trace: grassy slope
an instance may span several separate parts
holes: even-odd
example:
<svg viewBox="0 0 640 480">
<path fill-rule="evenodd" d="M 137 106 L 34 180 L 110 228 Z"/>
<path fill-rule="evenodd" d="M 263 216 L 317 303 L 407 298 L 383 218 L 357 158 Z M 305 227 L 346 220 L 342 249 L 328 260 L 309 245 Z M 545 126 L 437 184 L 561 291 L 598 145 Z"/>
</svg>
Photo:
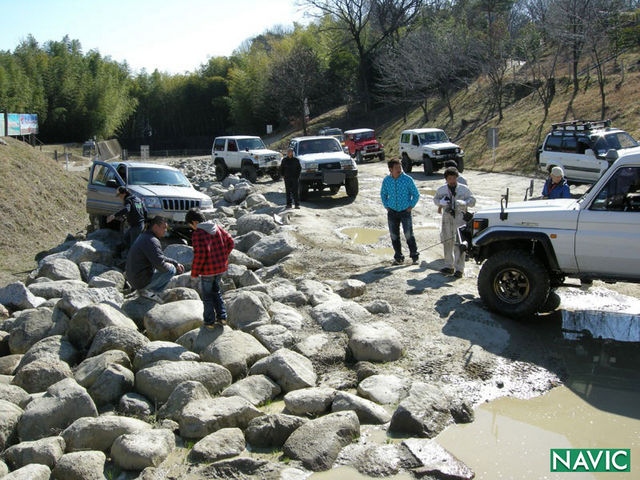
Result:
<svg viewBox="0 0 640 480">
<path fill-rule="evenodd" d="M 88 221 L 84 206 L 86 183 L 86 173 L 65 172 L 62 162 L 56 163 L 48 156 L 20 141 L 9 137 L 2 137 L 9 145 L 0 145 L 0 203 L 2 210 L 0 217 L 0 286 L 25 277 L 16 273 L 35 268 L 34 255 L 40 251 L 49 249 L 62 242 L 68 233 L 74 234 L 83 230 Z"/>
</svg>

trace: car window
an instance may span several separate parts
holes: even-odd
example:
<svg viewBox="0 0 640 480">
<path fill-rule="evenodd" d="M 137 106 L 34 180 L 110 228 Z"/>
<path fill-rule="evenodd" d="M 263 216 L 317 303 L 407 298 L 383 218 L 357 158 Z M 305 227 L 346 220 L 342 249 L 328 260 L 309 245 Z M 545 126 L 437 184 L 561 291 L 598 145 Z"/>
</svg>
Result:
<svg viewBox="0 0 640 480">
<path fill-rule="evenodd" d="M 562 147 L 562 137 L 553 135 L 548 136 L 548 137 L 544 147 L 545 152 L 546 151 L 560 151 Z"/>
<path fill-rule="evenodd" d="M 617 211 L 625 211 L 640 212 L 640 167 L 624 167 L 617 170 L 595 198 L 591 206 L 590 210 Z"/>
<path fill-rule="evenodd" d="M 362 141 L 372 139 L 375 137 L 375 133 L 372 131 L 368 132 L 364 132 L 356 134 L 355 135 L 355 140 L 358 141 Z"/>
<path fill-rule="evenodd" d="M 343 151 L 340 145 L 335 138 L 331 137 L 326 139 L 318 139 L 302 141 L 299 143 L 298 150 L 299 155 L 311 154 L 329 152 L 334 152 Z"/>
<path fill-rule="evenodd" d="M 224 137 L 223 139 L 216 139 L 214 145 L 214 150 L 217 151 L 224 151 L 225 141 Z"/>
<path fill-rule="evenodd" d="M 577 139 L 575 136 L 571 135 L 572 136 L 565 136 L 563 139 L 562 146 L 562 150 L 566 152 L 573 153 L 577 152 L 577 143 L 578 145 Z"/>
<path fill-rule="evenodd" d="M 417 135 L 413 135 L 412 141 L 412 145 L 418 146 L 420 144 L 419 139 Z"/>
<path fill-rule="evenodd" d="M 403 143 L 409 143 L 410 139 L 410 134 L 406 133 L 404 133 L 401 135 L 401 139 L 400 142 Z"/>
<path fill-rule="evenodd" d="M 115 172 L 113 169 L 103 165 L 97 165 L 94 170 L 94 173 L 92 179 L 92 184 L 97 185 L 106 186 L 107 182 L 111 180 L 115 179 Z"/>
<path fill-rule="evenodd" d="M 142 167 L 138 168 L 129 168 L 129 185 L 164 185 L 189 187 L 190 184 L 184 175 L 180 172 L 181 171 L 149 167 Z"/>
<path fill-rule="evenodd" d="M 419 134 L 421 144 L 439 143 L 448 142 L 449 140 L 446 134 L 442 131 L 436 132 L 428 132 Z"/>
<path fill-rule="evenodd" d="M 251 138 L 247 139 L 240 139 L 236 142 L 240 151 L 251 150 L 255 150 L 266 149 L 266 148 L 263 142 L 260 138 Z"/>
<path fill-rule="evenodd" d="M 126 167 L 125 165 L 121 165 L 117 168 L 117 172 L 124 181 L 126 182 Z"/>
<path fill-rule="evenodd" d="M 231 139 L 227 141 L 227 151 L 231 152 L 235 152 L 238 151 L 237 145 L 235 140 L 231 140 Z"/>
<path fill-rule="evenodd" d="M 627 148 L 637 147 L 638 143 L 626 132 L 618 132 L 616 133 L 609 134 L 604 137 L 609 148 L 617 150 Z"/>
</svg>

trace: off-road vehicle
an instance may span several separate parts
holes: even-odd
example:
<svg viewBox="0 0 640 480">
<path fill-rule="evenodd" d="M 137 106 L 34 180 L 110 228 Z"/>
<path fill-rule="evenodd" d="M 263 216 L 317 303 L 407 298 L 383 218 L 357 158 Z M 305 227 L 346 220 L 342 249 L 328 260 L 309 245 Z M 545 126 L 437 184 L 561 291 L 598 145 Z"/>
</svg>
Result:
<svg viewBox="0 0 640 480">
<path fill-rule="evenodd" d="M 459 241 L 468 248 L 468 254 L 479 263 L 483 262 L 478 278 L 478 290 L 481 298 L 490 310 L 516 318 L 528 317 L 544 308 L 551 290 L 563 284 L 566 277 L 579 278 L 587 283 L 592 280 L 640 282 L 640 153 L 625 151 L 593 186 L 579 199 L 536 200 L 509 204 L 508 192 L 503 196 L 500 206 L 476 212 L 468 224 L 459 230 Z"/>
<path fill-rule="evenodd" d="M 215 166 L 216 179 L 220 181 L 227 177 L 229 173 L 240 172 L 244 178 L 254 183 L 260 175 L 269 174 L 273 180 L 280 180 L 279 169 L 282 157 L 280 153 L 267 149 L 260 137 L 248 136 L 226 136 L 215 138 L 212 148 L 212 160 Z"/>
<path fill-rule="evenodd" d="M 344 152 L 340 143 L 335 137 L 317 136 L 314 137 L 298 137 L 291 140 L 289 146 L 294 151 L 294 155 L 299 159 L 301 166 L 301 173 L 299 181 L 299 196 L 301 201 L 307 199 L 310 190 L 320 191 L 328 187 L 332 195 L 336 194 L 343 184 L 349 197 L 356 197 L 359 189 L 357 167 L 351 157 Z"/>
<path fill-rule="evenodd" d="M 376 139 L 375 131 L 373 129 L 365 128 L 344 131 L 345 139 L 345 145 L 348 149 L 348 153 L 355 158 L 357 164 L 366 159 L 377 157 L 383 162 L 385 158 L 384 145 Z"/>
<path fill-rule="evenodd" d="M 456 161 L 458 172 L 464 172 L 464 152 L 461 147 L 451 142 L 449 138 L 443 130 L 434 128 L 423 128 L 421 129 L 406 130 L 401 133 L 399 144 L 399 151 L 403 169 L 406 173 L 410 173 L 414 165 L 418 165 L 422 164 L 425 175 L 429 176 L 442 167 L 445 161 L 452 160 Z"/>
<path fill-rule="evenodd" d="M 606 158 L 608 152 L 612 150 L 622 152 L 640 145 L 626 132 L 616 128 L 611 128 L 611 120 L 597 121 L 574 120 L 574 121 L 553 124 L 551 129 L 538 151 L 538 160 L 540 169 L 548 174 L 554 166 L 558 166 L 563 168 L 566 179 L 573 182 L 595 183 L 613 162 Z"/>
<path fill-rule="evenodd" d="M 91 165 L 86 195 L 86 210 L 93 228 L 103 228 L 107 226 L 106 217 L 120 210 L 123 205 L 116 195 L 117 186 L 126 186 L 132 194 L 138 196 L 144 201 L 149 217 L 160 215 L 168 219 L 170 225 L 174 228 L 188 231 L 189 227 L 184 222 L 186 211 L 195 207 L 200 208 L 205 215 L 214 213 L 213 203 L 210 197 L 194 189 L 185 176 L 177 169 L 165 165 L 136 162 L 115 162 L 111 163 L 96 161 Z"/>
</svg>

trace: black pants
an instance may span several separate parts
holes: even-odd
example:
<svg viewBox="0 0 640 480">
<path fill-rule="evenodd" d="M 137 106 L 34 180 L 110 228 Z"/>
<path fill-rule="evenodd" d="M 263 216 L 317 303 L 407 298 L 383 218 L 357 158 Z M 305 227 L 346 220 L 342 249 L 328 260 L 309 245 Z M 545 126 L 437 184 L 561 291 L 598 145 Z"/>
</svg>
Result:
<svg viewBox="0 0 640 480">
<path fill-rule="evenodd" d="M 291 206 L 293 201 L 295 206 L 299 206 L 299 182 L 298 178 L 286 178 L 286 176 L 284 180 L 285 186 L 286 202 L 287 206 Z"/>
</svg>

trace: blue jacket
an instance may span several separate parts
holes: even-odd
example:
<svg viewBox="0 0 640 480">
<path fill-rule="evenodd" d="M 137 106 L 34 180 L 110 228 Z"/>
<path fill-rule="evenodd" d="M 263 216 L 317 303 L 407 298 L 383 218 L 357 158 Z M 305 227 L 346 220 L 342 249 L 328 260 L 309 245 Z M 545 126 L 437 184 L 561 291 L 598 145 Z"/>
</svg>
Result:
<svg viewBox="0 0 640 480">
<path fill-rule="evenodd" d="M 419 192 L 412 178 L 403 172 L 396 180 L 390 175 L 386 176 L 383 180 L 380 194 L 384 207 L 397 211 L 403 211 L 410 207 L 414 208 L 419 199 Z"/>
<path fill-rule="evenodd" d="M 571 198 L 570 190 L 567 181 L 563 178 L 557 185 L 552 188 L 552 182 L 551 178 L 548 178 L 543 187 L 542 193 L 543 197 L 551 199 L 566 198 Z"/>
</svg>

